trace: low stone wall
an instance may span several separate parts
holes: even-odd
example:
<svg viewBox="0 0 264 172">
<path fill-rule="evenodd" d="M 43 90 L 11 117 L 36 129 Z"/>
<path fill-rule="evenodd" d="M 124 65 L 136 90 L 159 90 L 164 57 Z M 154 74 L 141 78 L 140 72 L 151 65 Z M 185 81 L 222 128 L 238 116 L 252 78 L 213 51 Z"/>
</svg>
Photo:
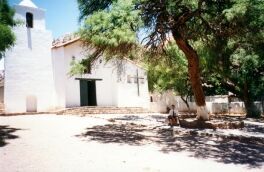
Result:
<svg viewBox="0 0 264 172">
<path fill-rule="evenodd" d="M 206 102 L 206 105 L 209 113 L 212 114 L 244 114 L 246 113 L 244 103 L 242 102 L 238 102 L 224 103 Z M 150 110 L 154 112 L 165 113 L 167 113 L 167 108 L 169 108 L 171 106 L 167 104 L 161 101 L 162 102 L 151 102 L 150 105 Z M 184 102 L 175 102 L 172 104 L 175 104 L 179 112 L 188 112 L 189 110 Z M 190 110 L 190 112 L 196 112 L 196 106 L 194 102 L 189 102 Z M 257 102 L 256 104 L 257 108 L 263 112 L 261 104 Z"/>
<path fill-rule="evenodd" d="M 234 103 L 230 103 L 228 106 L 228 103 L 218 103 L 206 102 L 206 105 L 209 113 L 212 114 L 225 114 L 229 113 L 234 114 L 244 114 L 245 112 L 244 104 L 242 102 Z M 156 102 L 152 102 L 150 105 L 150 109 L 154 112 L 165 113 L 167 112 L 167 107 L 169 107 L 170 106 L 163 103 Z M 189 111 L 189 110 L 186 105 L 187 104 L 182 103 L 178 103 L 177 105 L 176 103 L 176 108 L 177 108 L 179 112 L 185 112 Z M 196 111 L 196 106 L 194 102 L 190 102 L 189 104 L 191 113 Z"/>
<path fill-rule="evenodd" d="M 236 114 L 241 114 L 246 113 L 244 103 L 242 102 L 231 102 L 229 105 L 229 113 Z"/>
<path fill-rule="evenodd" d="M 245 108 L 244 103 L 233 98 L 231 103 L 228 103 L 228 96 L 226 95 L 219 95 L 215 96 L 207 96 L 206 99 L 206 105 L 209 113 L 212 114 L 245 114 Z M 161 94 L 157 93 L 155 93 L 151 95 L 153 102 L 150 103 L 150 110 L 154 112 L 164 113 L 168 113 L 167 108 L 168 108 L 173 104 L 175 105 L 179 112 L 188 112 L 189 110 L 186 105 L 183 101 L 180 96 L 176 96 L 172 91 L 167 91 Z M 196 106 L 195 102 L 191 101 L 189 101 L 190 111 L 192 112 L 196 112 Z M 263 113 L 262 105 L 261 102 L 255 102 L 256 105 L 259 110 Z"/>
</svg>

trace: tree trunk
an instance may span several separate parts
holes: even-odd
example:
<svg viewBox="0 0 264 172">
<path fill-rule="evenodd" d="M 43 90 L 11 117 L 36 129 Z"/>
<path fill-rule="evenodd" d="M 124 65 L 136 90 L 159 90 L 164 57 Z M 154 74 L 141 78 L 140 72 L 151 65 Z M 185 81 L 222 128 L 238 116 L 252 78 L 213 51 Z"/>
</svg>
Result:
<svg viewBox="0 0 264 172">
<path fill-rule="evenodd" d="M 181 96 L 181 98 L 186 105 L 188 109 L 189 113 L 190 111 L 190 107 L 188 101 L 188 97 L 187 95 L 185 100 L 183 96 Z"/>
<path fill-rule="evenodd" d="M 264 114 L 264 96 L 261 96 L 261 102 L 262 112 L 260 113 Z"/>
<path fill-rule="evenodd" d="M 189 44 L 186 40 L 184 40 L 180 33 L 177 32 L 179 31 L 173 31 L 173 36 L 179 48 L 182 50 L 186 57 L 188 61 L 188 71 L 192 88 L 192 90 L 194 94 L 195 100 L 197 107 L 197 118 L 203 120 L 209 120 L 209 114 L 206 107 L 205 98 L 200 77 L 199 60 L 198 54 L 197 53 Z"/>
<path fill-rule="evenodd" d="M 246 116 L 252 118 L 260 117 L 260 113 L 262 112 L 259 111 L 254 103 L 255 102 L 251 99 L 248 87 L 248 83 L 246 81 L 244 84 L 243 96 L 244 96 L 243 98 L 245 106 L 246 112 Z"/>
</svg>

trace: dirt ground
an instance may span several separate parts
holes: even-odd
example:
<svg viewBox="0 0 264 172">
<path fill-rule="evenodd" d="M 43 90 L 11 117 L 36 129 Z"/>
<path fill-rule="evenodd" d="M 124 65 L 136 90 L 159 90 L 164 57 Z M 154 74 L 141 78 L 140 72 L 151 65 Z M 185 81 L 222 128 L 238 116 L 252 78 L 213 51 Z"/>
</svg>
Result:
<svg viewBox="0 0 264 172">
<path fill-rule="evenodd" d="M 173 172 L 177 171 L 182 172 L 194 172 L 192 171 L 215 172 L 241 172 L 245 171 L 260 172 L 264 172 L 264 124 L 248 121 L 245 129 L 242 130 L 200 131 L 195 132 L 177 127 L 172 129 L 164 125 L 166 115 L 156 114 L 121 115 L 111 115 L 93 115 L 84 117 L 67 115 L 34 115 L 22 116 L 0 117 L 0 172 L 7 172 L 98 172 Z M 218 132 L 217 136 L 205 133 Z M 247 139 L 238 139 L 241 135 Z M 231 133 L 230 138 L 225 134 Z M 197 132 L 202 132 L 198 136 Z"/>
</svg>

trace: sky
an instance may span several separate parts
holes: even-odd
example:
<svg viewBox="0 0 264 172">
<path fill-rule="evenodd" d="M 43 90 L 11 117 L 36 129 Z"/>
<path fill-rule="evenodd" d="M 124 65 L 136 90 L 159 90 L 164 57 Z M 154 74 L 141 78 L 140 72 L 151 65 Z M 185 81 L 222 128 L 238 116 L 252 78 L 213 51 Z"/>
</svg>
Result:
<svg viewBox="0 0 264 172">
<path fill-rule="evenodd" d="M 54 39 L 55 38 L 57 38 L 64 35 L 64 34 L 73 32 L 78 30 L 79 26 L 78 18 L 79 16 L 79 12 L 77 4 L 77 0 L 32 0 L 33 3 L 40 8 L 45 9 L 46 11 L 46 26 L 48 30 L 52 31 Z M 16 4 L 18 4 L 23 0 L 8 0 L 8 1 L 11 7 L 12 6 Z"/>
</svg>

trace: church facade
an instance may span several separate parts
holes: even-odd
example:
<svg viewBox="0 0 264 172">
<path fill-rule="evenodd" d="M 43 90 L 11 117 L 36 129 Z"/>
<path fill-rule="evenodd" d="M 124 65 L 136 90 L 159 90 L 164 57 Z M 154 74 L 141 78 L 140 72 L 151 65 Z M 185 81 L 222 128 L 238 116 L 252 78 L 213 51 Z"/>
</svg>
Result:
<svg viewBox="0 0 264 172">
<path fill-rule="evenodd" d="M 92 63 L 90 71 L 83 75 L 73 76 L 69 74 L 71 67 L 70 63 L 84 59 L 89 51 L 84 51 L 81 40 L 77 37 L 71 36 L 67 36 L 57 40 L 52 45 L 52 33 L 45 28 L 45 10 L 39 8 L 30 0 L 23 0 L 20 4 L 15 6 L 16 13 L 15 18 L 25 22 L 13 30 L 16 35 L 16 43 L 14 47 L 6 53 L 5 64 L 4 97 L 5 111 L 10 113 L 21 112 L 31 112 L 48 111 L 61 108 L 84 106 L 104 106 L 127 107 L 140 107 L 149 108 L 149 97 L 147 75 L 146 70 L 129 59 L 105 61 L 103 57 L 99 58 Z"/>
<path fill-rule="evenodd" d="M 85 106 L 106 106 L 129 107 L 148 107 L 148 100 L 149 96 L 148 91 L 147 74 L 144 68 L 127 59 L 119 60 L 114 59 L 106 62 L 103 57 L 101 57 L 91 63 L 91 71 L 87 71 L 87 74 L 76 76 L 70 76 L 69 72 L 71 68 L 72 61 L 79 61 L 85 57 L 89 52 L 83 50 L 81 40 L 71 35 L 69 35 L 53 43 L 52 53 L 54 76 L 56 92 L 59 98 L 58 103 L 60 107 Z"/>
</svg>

